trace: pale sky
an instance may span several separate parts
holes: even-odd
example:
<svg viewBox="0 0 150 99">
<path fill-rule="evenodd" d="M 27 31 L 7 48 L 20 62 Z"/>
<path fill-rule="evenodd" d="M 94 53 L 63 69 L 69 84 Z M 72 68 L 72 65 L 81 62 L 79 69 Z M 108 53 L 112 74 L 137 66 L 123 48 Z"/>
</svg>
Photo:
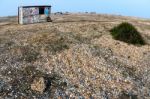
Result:
<svg viewBox="0 0 150 99">
<path fill-rule="evenodd" d="M 93 12 L 109 14 L 113 14 L 129 16 L 133 16 L 146 18 L 150 18 L 150 0 L 0 0 L 0 16 L 6 16 L 17 15 L 17 10 L 18 6 L 29 5 L 52 5 L 52 12 L 62 11 L 77 12 Z"/>
</svg>

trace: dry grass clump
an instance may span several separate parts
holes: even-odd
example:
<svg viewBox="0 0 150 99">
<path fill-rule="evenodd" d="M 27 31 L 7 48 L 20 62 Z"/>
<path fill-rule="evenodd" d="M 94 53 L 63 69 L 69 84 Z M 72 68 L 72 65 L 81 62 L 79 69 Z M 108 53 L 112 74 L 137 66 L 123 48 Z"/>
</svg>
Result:
<svg viewBox="0 0 150 99">
<path fill-rule="evenodd" d="M 40 54 L 37 48 L 31 45 L 27 45 L 23 46 L 13 46 L 10 50 L 12 54 L 12 55 L 16 56 L 17 59 L 21 61 L 25 61 L 30 63 L 31 62 L 36 61 L 40 56 Z"/>
<path fill-rule="evenodd" d="M 30 47 L 23 47 L 20 49 L 24 50 L 22 51 L 22 55 L 21 59 L 25 61 L 30 62 L 34 61 L 38 58 L 39 54 L 40 53 Z"/>
<path fill-rule="evenodd" d="M 69 47 L 72 42 L 67 36 L 58 34 L 59 33 L 54 34 L 56 33 L 41 33 L 43 34 L 39 34 L 35 36 L 34 36 L 30 39 L 28 41 L 29 43 L 39 47 L 43 47 L 45 51 L 48 51 L 52 53 L 53 54 L 57 54 L 55 53 L 60 52 L 66 49 L 69 49 Z"/>
<path fill-rule="evenodd" d="M 90 39 L 86 38 L 88 37 L 83 37 L 83 36 L 78 34 L 67 32 L 69 33 L 60 32 L 58 33 L 45 33 L 37 34 L 29 39 L 28 38 L 28 43 L 35 46 L 39 47 L 44 48 L 44 50 L 52 53 L 53 54 L 59 53 L 63 51 L 64 50 L 68 49 L 74 44 L 89 43 L 90 43 Z"/>
</svg>

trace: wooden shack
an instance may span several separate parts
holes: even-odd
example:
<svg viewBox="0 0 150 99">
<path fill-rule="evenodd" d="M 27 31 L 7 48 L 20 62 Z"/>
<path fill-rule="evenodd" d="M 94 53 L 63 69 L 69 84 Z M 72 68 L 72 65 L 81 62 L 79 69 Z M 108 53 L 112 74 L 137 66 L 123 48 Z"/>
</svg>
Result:
<svg viewBox="0 0 150 99">
<path fill-rule="evenodd" d="M 51 20 L 50 16 L 51 12 L 51 6 L 48 6 L 44 5 L 42 6 L 22 6 L 18 7 L 18 23 L 21 24 L 29 24 L 43 22 L 50 22 Z"/>
</svg>

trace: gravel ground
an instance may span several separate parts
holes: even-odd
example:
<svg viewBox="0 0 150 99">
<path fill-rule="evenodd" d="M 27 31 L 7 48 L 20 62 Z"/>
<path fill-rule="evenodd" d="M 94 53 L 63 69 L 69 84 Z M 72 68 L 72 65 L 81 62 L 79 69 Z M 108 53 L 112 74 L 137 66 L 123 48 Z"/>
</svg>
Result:
<svg viewBox="0 0 150 99">
<path fill-rule="evenodd" d="M 5 99 L 150 99 L 150 38 L 150 20 L 137 18 L 109 15 L 87 14 L 70 14 L 66 15 L 52 15 L 53 23 L 42 23 L 25 25 L 21 25 L 17 24 L 17 18 L 15 17 L 4 18 L 0 18 L 0 98 Z M 141 33 L 147 44 L 143 46 L 139 46 L 131 45 L 112 39 L 109 30 L 113 27 L 121 23 L 122 22 L 129 22 L 133 24 Z"/>
</svg>

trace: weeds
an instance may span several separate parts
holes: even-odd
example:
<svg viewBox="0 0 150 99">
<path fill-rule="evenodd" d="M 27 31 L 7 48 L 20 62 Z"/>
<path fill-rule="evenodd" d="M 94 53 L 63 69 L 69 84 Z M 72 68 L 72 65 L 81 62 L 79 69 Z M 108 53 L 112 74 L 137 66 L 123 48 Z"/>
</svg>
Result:
<svg viewBox="0 0 150 99">
<path fill-rule="evenodd" d="M 17 61 L 22 61 L 31 62 L 35 61 L 39 58 L 40 54 L 38 50 L 38 48 L 31 46 L 33 45 L 19 46 L 15 46 L 17 45 L 13 46 L 10 50 L 12 55 L 16 57 Z"/>
<path fill-rule="evenodd" d="M 137 78 L 136 73 L 136 68 L 128 67 L 124 67 L 125 70 L 122 72 L 122 74 L 126 79 L 128 76 L 136 79 Z"/>
<path fill-rule="evenodd" d="M 67 44 L 67 41 L 66 43 L 65 38 L 62 38 L 62 37 L 58 39 L 48 43 L 46 47 L 47 50 L 49 50 L 54 54 L 58 53 L 56 52 L 61 52 L 62 50 L 69 49 L 69 44 Z"/>
<path fill-rule="evenodd" d="M 29 46 L 24 46 L 26 47 L 21 47 L 22 55 L 21 59 L 27 62 L 31 62 L 34 61 L 38 58 L 39 54 L 40 53 L 33 48 Z"/>
</svg>

